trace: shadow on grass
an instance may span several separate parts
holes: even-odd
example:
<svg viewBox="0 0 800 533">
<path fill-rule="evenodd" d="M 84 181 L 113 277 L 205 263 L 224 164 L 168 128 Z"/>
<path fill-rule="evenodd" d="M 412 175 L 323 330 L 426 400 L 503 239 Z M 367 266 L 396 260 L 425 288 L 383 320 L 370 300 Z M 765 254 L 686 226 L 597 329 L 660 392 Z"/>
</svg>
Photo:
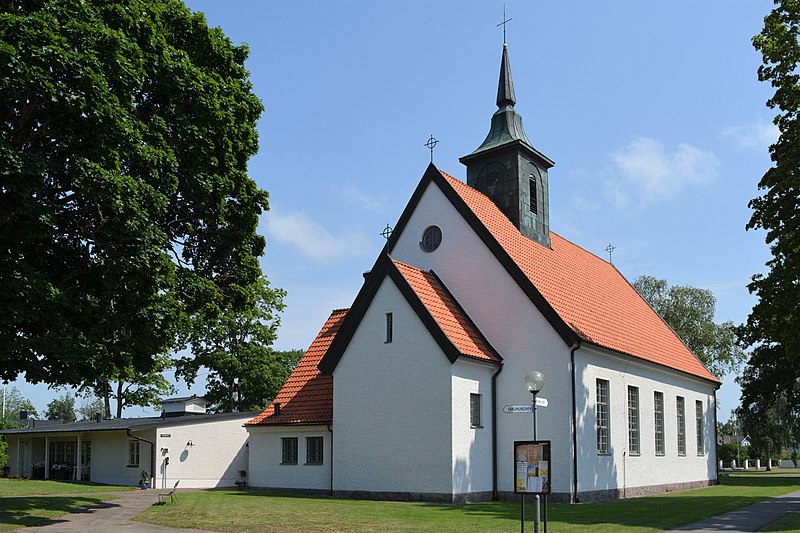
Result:
<svg viewBox="0 0 800 533">
<path fill-rule="evenodd" d="M 0 499 L 0 530 L 38 525 L 52 524 L 62 522 L 53 518 L 66 514 L 77 512 L 90 512 L 96 509 L 113 507 L 119 505 L 104 500 L 103 497 L 74 495 L 76 496 L 50 496 L 28 497 L 6 498 Z"/>
<path fill-rule="evenodd" d="M 581 504 L 550 504 L 548 508 L 549 522 L 564 524 L 569 531 L 587 530 L 589 526 L 602 524 L 659 529 L 670 529 L 705 519 L 762 501 L 772 496 L 800 489 L 800 477 L 774 477 L 744 474 L 722 478 L 720 487 L 688 491 L 609 502 Z M 448 504 L 420 502 L 414 504 L 438 515 L 455 514 L 490 520 L 498 519 L 515 521 L 519 519 L 519 501 L 513 502 L 490 502 L 475 504 Z M 254 490 L 237 491 L 233 490 L 227 493 L 236 498 L 281 498 L 303 500 L 338 500 L 329 496 Z M 532 504 L 526 498 L 526 515 L 532 516 Z M 786 490 L 773 490 L 780 487 Z M 800 497 L 796 502 L 800 506 Z M 366 500 L 357 500 L 362 504 Z"/>
</svg>

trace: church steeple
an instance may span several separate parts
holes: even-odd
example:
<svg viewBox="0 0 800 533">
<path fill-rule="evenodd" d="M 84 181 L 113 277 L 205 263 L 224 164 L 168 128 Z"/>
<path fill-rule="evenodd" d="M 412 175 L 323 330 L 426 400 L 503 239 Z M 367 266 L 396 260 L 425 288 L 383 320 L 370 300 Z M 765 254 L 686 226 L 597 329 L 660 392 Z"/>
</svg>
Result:
<svg viewBox="0 0 800 533">
<path fill-rule="evenodd" d="M 490 197 L 523 234 L 545 246 L 550 247 L 549 229 L 548 170 L 554 165 L 553 161 L 542 154 L 533 147 L 524 130 L 521 116 L 515 110 L 516 101 L 507 46 L 504 42 L 503 47 L 496 103 L 499 109 L 492 116 L 490 130 L 482 144 L 475 151 L 459 159 L 467 168 L 467 183 Z"/>
<path fill-rule="evenodd" d="M 516 104 L 514 89 L 509 60 L 508 57 L 507 45 L 504 41 L 503 48 L 500 75 L 498 84 L 497 105 L 500 108 L 505 105 L 510 105 L 512 106 Z"/>
</svg>

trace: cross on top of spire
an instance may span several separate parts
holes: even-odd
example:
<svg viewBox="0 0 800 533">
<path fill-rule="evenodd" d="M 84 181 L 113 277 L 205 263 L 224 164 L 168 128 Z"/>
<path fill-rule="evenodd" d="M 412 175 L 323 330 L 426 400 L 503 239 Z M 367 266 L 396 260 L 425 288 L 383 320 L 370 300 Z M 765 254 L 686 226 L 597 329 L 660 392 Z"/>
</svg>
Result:
<svg viewBox="0 0 800 533">
<path fill-rule="evenodd" d="M 503 40 L 504 46 L 506 43 L 506 24 L 512 20 L 511 18 L 506 18 L 505 3 L 503 6 L 503 18 L 504 20 L 500 23 L 496 25 L 499 26 L 503 25 Z"/>
</svg>

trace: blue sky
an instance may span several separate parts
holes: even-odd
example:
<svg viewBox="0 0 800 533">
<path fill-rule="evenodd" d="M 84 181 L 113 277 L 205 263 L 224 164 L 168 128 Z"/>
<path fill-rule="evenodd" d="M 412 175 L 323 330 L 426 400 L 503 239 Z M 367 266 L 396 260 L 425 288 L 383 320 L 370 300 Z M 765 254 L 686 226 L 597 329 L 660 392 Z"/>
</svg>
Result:
<svg viewBox="0 0 800 533">
<path fill-rule="evenodd" d="M 745 230 L 759 179 L 770 164 L 768 147 L 778 135 L 765 102 L 771 95 L 770 87 L 756 80 L 760 58 L 750 43 L 773 4 L 767 1 L 506 1 L 507 37 L 519 111 L 533 145 L 557 163 L 550 173 L 551 229 L 603 258 L 608 242 L 614 245 L 613 263 L 630 281 L 643 274 L 712 290 L 717 298 L 717 320 L 744 321 L 754 301 L 745 288 L 751 275 L 763 271 L 769 256 L 762 232 Z M 463 180 L 466 172 L 457 158 L 473 151 L 485 138 L 493 112 L 501 52 L 503 1 L 488 1 L 224 1 L 191 0 L 189 7 L 203 12 L 236 43 L 248 43 L 252 52 L 247 64 L 255 90 L 267 109 L 259 122 L 260 152 L 250 162 L 250 176 L 270 193 L 271 210 L 262 217 L 260 228 L 269 242 L 262 264 L 272 284 L 288 291 L 277 348 L 306 348 L 332 309 L 349 306 L 385 240 L 379 235 L 386 225 L 394 225 L 429 162 L 430 154 L 424 143 L 432 133 L 440 142 L 433 156 L 438 167 Z M 739 390 L 729 375 L 719 393 L 721 421 L 738 405 Z M 43 414 L 46 405 L 58 392 L 17 382 Z M 179 392 L 203 393 L 201 383 Z M 142 414 L 133 408 L 125 416 Z"/>
</svg>

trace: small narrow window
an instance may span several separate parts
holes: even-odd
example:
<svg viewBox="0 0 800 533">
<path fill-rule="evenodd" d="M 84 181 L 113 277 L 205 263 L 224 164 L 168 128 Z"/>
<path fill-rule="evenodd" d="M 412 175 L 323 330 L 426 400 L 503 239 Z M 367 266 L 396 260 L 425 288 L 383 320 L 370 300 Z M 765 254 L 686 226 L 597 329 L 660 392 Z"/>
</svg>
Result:
<svg viewBox="0 0 800 533">
<path fill-rule="evenodd" d="M 609 454 L 609 384 L 608 380 L 596 379 L 596 414 L 597 444 L 597 454 Z"/>
<path fill-rule="evenodd" d="M 632 386 L 628 386 L 628 439 L 629 453 L 632 455 L 640 455 L 639 420 L 639 391 L 638 387 Z"/>
<path fill-rule="evenodd" d="M 282 446 L 282 464 L 297 464 L 298 460 L 298 438 L 296 437 L 281 438 Z"/>
<path fill-rule="evenodd" d="M 307 460 L 306 464 L 323 464 L 323 458 L 324 444 L 323 437 L 306 437 L 307 451 Z"/>
<path fill-rule="evenodd" d="M 654 422 L 655 444 L 655 453 L 660 456 L 665 454 L 664 437 L 664 422 L 663 399 L 663 393 L 659 392 L 654 392 Z"/>
<path fill-rule="evenodd" d="M 136 440 L 130 440 L 128 448 L 128 462 L 127 466 L 134 467 L 138 467 L 140 462 L 140 442 Z"/>
<path fill-rule="evenodd" d="M 393 339 L 393 313 L 386 313 L 385 343 L 391 343 Z"/>
<path fill-rule="evenodd" d="M 696 424 L 697 446 L 697 455 L 704 455 L 704 437 L 703 410 L 703 402 L 697 399 L 696 404 Z"/>
<path fill-rule="evenodd" d="M 482 427 L 481 418 L 481 394 L 471 393 L 470 396 L 470 423 L 471 427 L 476 428 Z"/>
<path fill-rule="evenodd" d="M 533 214 L 537 214 L 537 192 L 536 181 L 532 174 L 529 179 L 530 199 L 530 210 Z"/>
<path fill-rule="evenodd" d="M 678 396 L 676 399 L 677 431 L 677 435 L 678 455 L 682 456 L 686 455 L 685 421 L 685 401 L 683 397 Z"/>
</svg>

